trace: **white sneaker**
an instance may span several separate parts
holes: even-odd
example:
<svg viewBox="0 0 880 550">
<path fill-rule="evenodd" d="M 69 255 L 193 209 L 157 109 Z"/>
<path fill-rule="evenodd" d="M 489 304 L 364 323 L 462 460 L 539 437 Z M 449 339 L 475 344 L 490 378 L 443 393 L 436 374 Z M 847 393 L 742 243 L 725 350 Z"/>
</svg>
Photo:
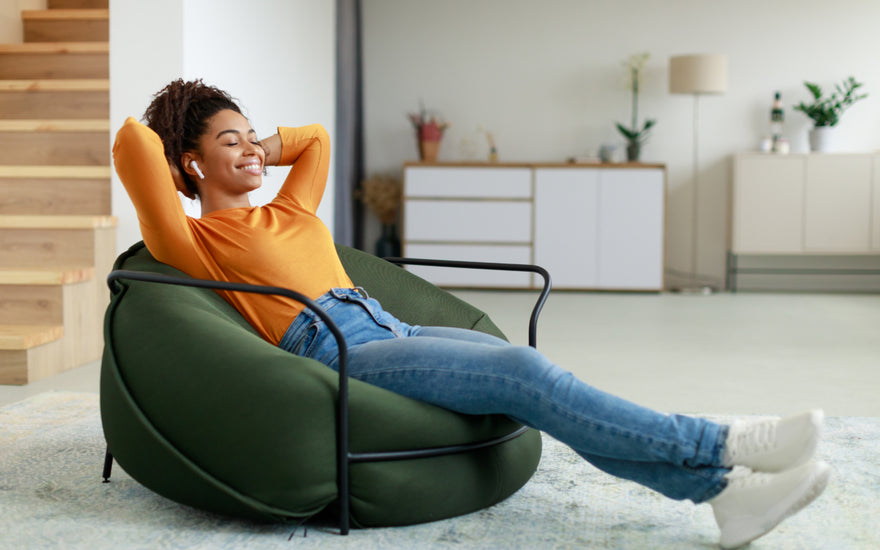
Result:
<svg viewBox="0 0 880 550">
<path fill-rule="evenodd" d="M 727 476 L 728 484 L 722 492 L 708 502 L 712 505 L 715 518 L 721 532 L 720 544 L 724 549 L 736 548 L 764 535 L 777 526 L 780 522 L 801 510 L 814 500 L 824 491 L 831 473 L 830 465 L 821 461 L 815 461 L 781 473 L 756 473 L 744 467 L 737 467 Z"/>
<path fill-rule="evenodd" d="M 824 414 L 820 409 L 780 419 L 765 419 L 747 422 L 738 421 L 731 425 L 723 453 L 722 462 L 725 466 L 745 466 L 755 471 L 768 472 L 779 472 L 806 463 L 812 458 L 822 434 Z"/>
</svg>

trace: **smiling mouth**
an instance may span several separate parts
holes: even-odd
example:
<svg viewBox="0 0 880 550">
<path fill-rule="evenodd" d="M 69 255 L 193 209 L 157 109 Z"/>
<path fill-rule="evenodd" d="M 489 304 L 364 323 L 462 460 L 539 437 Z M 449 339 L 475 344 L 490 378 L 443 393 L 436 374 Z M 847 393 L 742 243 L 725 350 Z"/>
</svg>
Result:
<svg viewBox="0 0 880 550">
<path fill-rule="evenodd" d="M 239 170 L 242 170 L 252 175 L 262 175 L 262 167 L 260 161 L 253 161 L 238 167 Z"/>
</svg>

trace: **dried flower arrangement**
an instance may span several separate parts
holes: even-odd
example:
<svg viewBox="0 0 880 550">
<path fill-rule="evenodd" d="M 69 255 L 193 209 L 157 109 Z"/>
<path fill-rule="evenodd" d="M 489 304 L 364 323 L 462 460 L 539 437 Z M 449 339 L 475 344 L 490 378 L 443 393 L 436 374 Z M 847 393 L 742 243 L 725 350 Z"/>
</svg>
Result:
<svg viewBox="0 0 880 550">
<path fill-rule="evenodd" d="M 402 185 L 400 180 L 386 175 L 375 175 L 362 182 L 358 195 L 360 199 L 377 217 L 382 225 L 395 224 L 402 199 Z"/>
</svg>

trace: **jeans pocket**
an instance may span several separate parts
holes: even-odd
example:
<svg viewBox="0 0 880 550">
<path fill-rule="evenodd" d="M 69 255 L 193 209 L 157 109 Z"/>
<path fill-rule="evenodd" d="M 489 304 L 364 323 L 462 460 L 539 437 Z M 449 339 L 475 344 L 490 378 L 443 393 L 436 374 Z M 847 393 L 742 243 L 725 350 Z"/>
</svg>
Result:
<svg viewBox="0 0 880 550">
<path fill-rule="evenodd" d="M 297 341 L 286 350 L 296 355 L 306 357 L 310 357 L 315 350 L 318 338 L 317 337 L 324 322 L 316 320 L 309 325 Z"/>
</svg>

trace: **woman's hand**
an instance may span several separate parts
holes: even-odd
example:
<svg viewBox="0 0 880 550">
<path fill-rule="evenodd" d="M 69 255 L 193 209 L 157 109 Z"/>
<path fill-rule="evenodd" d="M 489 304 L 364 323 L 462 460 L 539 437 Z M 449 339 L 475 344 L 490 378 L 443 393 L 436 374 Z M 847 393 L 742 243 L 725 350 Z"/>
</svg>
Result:
<svg viewBox="0 0 880 550">
<path fill-rule="evenodd" d="M 197 197 L 193 193 L 188 190 L 183 177 L 180 171 L 175 163 L 169 163 L 170 170 L 176 189 L 180 192 L 186 197 L 193 200 Z"/>
<path fill-rule="evenodd" d="M 260 141 L 259 143 L 265 154 L 264 165 L 269 166 L 276 166 L 280 160 L 281 156 L 282 143 L 279 135 L 276 134 Z"/>
</svg>

